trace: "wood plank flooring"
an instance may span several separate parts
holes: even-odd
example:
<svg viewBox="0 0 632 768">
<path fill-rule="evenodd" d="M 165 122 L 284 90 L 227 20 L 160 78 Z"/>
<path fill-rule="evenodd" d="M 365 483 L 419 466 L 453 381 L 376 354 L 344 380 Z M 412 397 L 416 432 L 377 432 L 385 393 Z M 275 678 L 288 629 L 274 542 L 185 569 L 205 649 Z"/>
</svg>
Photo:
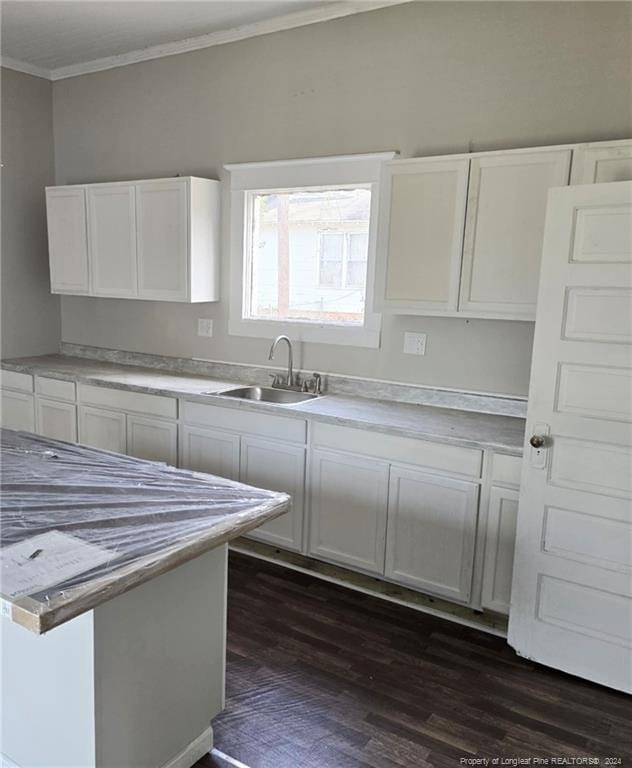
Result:
<svg viewBox="0 0 632 768">
<path fill-rule="evenodd" d="M 228 632 L 227 709 L 213 721 L 216 748 L 253 768 L 456 768 L 463 758 L 562 758 L 599 757 L 603 767 L 607 757 L 621 758 L 619 765 L 632 766 L 632 698 L 519 658 L 502 639 L 233 552 L 230 557 Z M 196 768 L 221 766 L 209 756 L 199 761 Z"/>
</svg>

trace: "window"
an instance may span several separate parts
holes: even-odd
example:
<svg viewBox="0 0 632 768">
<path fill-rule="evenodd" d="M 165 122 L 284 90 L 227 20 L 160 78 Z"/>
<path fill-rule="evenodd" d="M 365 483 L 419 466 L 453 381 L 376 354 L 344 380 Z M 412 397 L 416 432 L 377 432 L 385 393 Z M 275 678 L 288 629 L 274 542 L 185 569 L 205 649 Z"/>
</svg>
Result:
<svg viewBox="0 0 632 768">
<path fill-rule="evenodd" d="M 379 346 L 380 316 L 372 311 L 379 176 L 382 162 L 393 157 L 391 152 L 382 154 L 271 163 L 254 163 L 227 166 L 231 180 L 231 286 L 229 328 L 230 334 L 271 337 L 286 332 L 292 339 L 364 346 Z"/>
</svg>

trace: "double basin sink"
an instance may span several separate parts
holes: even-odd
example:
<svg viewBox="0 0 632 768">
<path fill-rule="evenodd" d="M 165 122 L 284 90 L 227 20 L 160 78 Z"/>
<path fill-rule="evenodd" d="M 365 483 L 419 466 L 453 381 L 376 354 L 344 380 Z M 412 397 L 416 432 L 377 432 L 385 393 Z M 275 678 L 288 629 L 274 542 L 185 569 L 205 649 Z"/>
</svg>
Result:
<svg viewBox="0 0 632 768">
<path fill-rule="evenodd" d="M 246 386 L 227 390 L 219 392 L 208 393 L 230 398 L 283 405 L 291 405 L 300 403 L 318 398 L 320 395 L 292 390 L 269 387 L 251 386 Z"/>
</svg>

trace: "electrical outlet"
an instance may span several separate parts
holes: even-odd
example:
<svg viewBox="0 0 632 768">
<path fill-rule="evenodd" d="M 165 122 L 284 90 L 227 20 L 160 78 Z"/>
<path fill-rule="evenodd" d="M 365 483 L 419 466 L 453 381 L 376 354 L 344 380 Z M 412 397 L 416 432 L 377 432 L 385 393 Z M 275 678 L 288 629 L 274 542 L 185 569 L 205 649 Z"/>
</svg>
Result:
<svg viewBox="0 0 632 768">
<path fill-rule="evenodd" d="M 427 334 L 422 333 L 418 333 L 404 332 L 404 346 L 403 350 L 405 354 L 425 355 Z"/>
<path fill-rule="evenodd" d="M 197 335 L 203 337 L 212 337 L 213 333 L 213 320 L 208 318 L 199 318 L 198 321 L 198 326 Z"/>
</svg>

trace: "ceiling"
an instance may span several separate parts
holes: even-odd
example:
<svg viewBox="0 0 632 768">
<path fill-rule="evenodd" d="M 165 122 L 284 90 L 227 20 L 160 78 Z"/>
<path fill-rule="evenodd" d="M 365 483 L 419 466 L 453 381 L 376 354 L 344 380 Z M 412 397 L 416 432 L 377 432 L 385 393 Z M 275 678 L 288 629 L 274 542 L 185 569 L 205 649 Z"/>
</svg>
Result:
<svg viewBox="0 0 632 768">
<path fill-rule="evenodd" d="M 2 0 L 2 65 L 56 79 L 212 45 L 379 7 L 393 2 L 321 0 L 12 0 Z"/>
</svg>

